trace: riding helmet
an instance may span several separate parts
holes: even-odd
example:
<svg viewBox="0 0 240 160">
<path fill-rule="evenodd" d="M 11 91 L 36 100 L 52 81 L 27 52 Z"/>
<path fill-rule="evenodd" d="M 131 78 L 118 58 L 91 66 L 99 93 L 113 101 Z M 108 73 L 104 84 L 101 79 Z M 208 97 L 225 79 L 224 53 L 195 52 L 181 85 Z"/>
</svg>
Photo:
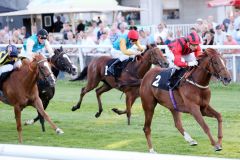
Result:
<svg viewBox="0 0 240 160">
<path fill-rule="evenodd" d="M 197 45 L 201 43 L 201 42 L 200 38 L 196 32 L 191 32 L 187 37 L 188 42 L 192 44 L 197 44 Z"/>
<path fill-rule="evenodd" d="M 44 29 L 42 29 L 37 32 L 37 36 L 41 37 L 46 39 L 48 35 L 48 32 Z"/>
<path fill-rule="evenodd" d="M 139 36 L 139 35 L 137 31 L 132 29 L 132 31 L 131 29 L 128 33 L 128 37 L 129 39 L 138 40 Z"/>
<path fill-rule="evenodd" d="M 9 56 L 12 57 L 17 57 L 18 55 L 18 50 L 16 46 L 14 45 L 8 45 L 6 48 L 6 53 L 9 53 Z"/>
</svg>

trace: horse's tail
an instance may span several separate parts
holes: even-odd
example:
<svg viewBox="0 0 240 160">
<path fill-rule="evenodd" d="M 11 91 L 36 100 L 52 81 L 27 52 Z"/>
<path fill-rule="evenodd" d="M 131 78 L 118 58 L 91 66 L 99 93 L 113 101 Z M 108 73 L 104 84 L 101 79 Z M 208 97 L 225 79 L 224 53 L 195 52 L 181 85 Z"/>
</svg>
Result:
<svg viewBox="0 0 240 160">
<path fill-rule="evenodd" d="M 84 79 L 87 75 L 88 71 L 88 66 L 86 66 L 83 70 L 78 76 L 79 77 L 69 80 L 71 81 L 75 81 L 79 80 L 79 81 Z"/>
</svg>

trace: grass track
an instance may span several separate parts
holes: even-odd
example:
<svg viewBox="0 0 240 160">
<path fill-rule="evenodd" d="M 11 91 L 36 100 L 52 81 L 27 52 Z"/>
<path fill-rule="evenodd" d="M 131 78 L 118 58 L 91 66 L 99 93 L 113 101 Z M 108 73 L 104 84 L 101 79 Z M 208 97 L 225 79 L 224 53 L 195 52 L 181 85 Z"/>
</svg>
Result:
<svg viewBox="0 0 240 160">
<path fill-rule="evenodd" d="M 23 126 L 23 136 L 24 144 L 32 145 L 55 146 L 99 149 L 132 151 L 147 152 L 147 147 L 145 137 L 142 130 L 144 121 L 144 115 L 141 106 L 140 99 L 137 100 L 132 109 L 132 114 L 131 125 L 127 126 L 126 115 L 118 116 L 110 110 L 115 107 L 125 109 L 125 97 L 121 98 L 121 92 L 113 90 L 102 95 L 102 101 L 104 110 L 100 118 L 96 119 L 94 114 L 98 111 L 97 102 L 94 91 L 87 94 L 84 99 L 80 110 L 74 112 L 70 111 L 71 107 L 78 101 L 80 90 L 84 83 L 74 82 L 58 81 L 56 88 L 56 94 L 54 98 L 51 102 L 47 110 L 48 114 L 51 116 L 55 123 L 64 130 L 65 134 L 60 136 L 55 135 L 55 132 L 46 124 L 47 133 L 41 132 L 39 123 L 29 126 Z M 190 114 L 183 114 L 183 124 L 185 129 L 192 137 L 198 141 L 199 145 L 193 148 L 187 144 L 174 126 L 171 114 L 167 109 L 158 105 L 155 111 L 152 127 L 152 139 L 155 150 L 159 153 L 208 156 L 217 157 L 240 158 L 240 101 L 239 97 L 240 89 L 240 84 L 235 84 L 225 87 L 218 83 L 211 84 L 212 94 L 211 103 L 217 111 L 221 113 L 223 117 L 223 150 L 220 152 L 214 152 L 207 137 Z M 17 144 L 17 134 L 13 108 L 3 104 L 0 101 L 0 143 Z M 22 113 L 22 122 L 27 119 L 33 118 L 36 114 L 35 108 L 27 107 Z M 215 138 L 217 134 L 217 122 L 215 119 L 205 118 Z"/>
</svg>

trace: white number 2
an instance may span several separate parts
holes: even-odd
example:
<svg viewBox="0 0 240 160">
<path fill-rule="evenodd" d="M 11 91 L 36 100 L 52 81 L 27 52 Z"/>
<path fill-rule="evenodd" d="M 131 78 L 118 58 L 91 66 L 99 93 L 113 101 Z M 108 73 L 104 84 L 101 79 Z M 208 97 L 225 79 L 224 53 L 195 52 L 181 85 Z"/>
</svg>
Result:
<svg viewBox="0 0 240 160">
<path fill-rule="evenodd" d="M 156 78 L 156 79 L 152 84 L 153 86 L 158 87 L 160 79 L 161 79 L 161 76 L 159 74 Z"/>
</svg>

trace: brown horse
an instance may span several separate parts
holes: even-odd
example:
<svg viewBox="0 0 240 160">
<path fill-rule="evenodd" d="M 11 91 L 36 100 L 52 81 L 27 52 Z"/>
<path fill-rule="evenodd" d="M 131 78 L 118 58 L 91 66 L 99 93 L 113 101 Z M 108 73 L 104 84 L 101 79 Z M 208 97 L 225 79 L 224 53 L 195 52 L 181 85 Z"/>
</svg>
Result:
<svg viewBox="0 0 240 160">
<path fill-rule="evenodd" d="M 214 110 L 209 103 L 210 101 L 211 93 L 209 87 L 208 87 L 211 77 L 214 76 L 221 81 L 225 85 L 229 84 L 231 80 L 230 75 L 226 68 L 222 57 L 218 54 L 216 50 L 208 48 L 200 57 L 198 61 L 199 65 L 188 70 L 180 82 L 180 87 L 173 91 L 174 99 L 172 97 L 171 99 L 168 91 L 153 87 L 153 84 L 160 83 L 161 79 L 157 79 L 158 74 L 166 70 L 157 67 L 150 70 L 144 77 L 141 84 L 140 89 L 140 93 L 142 104 L 144 111 L 145 115 L 145 119 L 144 130 L 150 152 L 154 152 L 152 145 L 151 138 L 151 124 L 154 112 L 155 106 L 159 103 L 169 109 L 172 113 L 175 124 L 175 126 L 184 137 L 186 141 L 190 143 L 190 145 L 195 145 L 198 143 L 192 139 L 190 135 L 183 129 L 182 125 L 180 112 L 190 113 L 200 125 L 204 131 L 208 136 L 212 145 L 215 147 L 215 151 L 220 151 L 222 146 L 222 119 L 221 114 Z M 203 116 L 213 117 L 217 119 L 218 123 L 218 141 L 216 142 L 213 138 L 210 132 L 208 125 L 204 122 Z"/>
<path fill-rule="evenodd" d="M 100 98 L 101 94 L 115 88 L 125 93 L 126 97 L 126 111 L 120 111 L 116 109 L 112 110 L 119 114 L 123 114 L 127 113 L 128 123 L 130 125 L 131 108 L 137 97 L 139 97 L 139 88 L 141 81 L 141 79 L 150 68 L 152 64 L 158 64 L 162 67 L 168 67 L 168 63 L 166 59 L 159 48 L 156 47 L 156 45 L 149 45 L 145 51 L 140 55 L 136 56 L 135 61 L 129 62 L 125 68 L 122 72 L 119 78 L 116 78 L 112 76 L 105 76 L 105 67 L 108 62 L 112 59 L 110 56 L 103 56 L 92 60 L 89 65 L 85 68 L 78 79 L 82 80 L 83 78 L 87 76 L 87 83 L 86 87 L 83 87 L 80 94 L 80 99 L 77 104 L 77 105 L 72 107 L 72 112 L 80 108 L 82 100 L 85 94 L 98 86 L 99 82 L 102 81 L 104 82 L 103 85 L 96 89 L 96 94 L 98 102 L 99 111 L 96 113 L 95 117 L 98 118 L 103 110 L 101 100 Z"/>
<path fill-rule="evenodd" d="M 3 83 L 3 93 L 7 100 L 7 104 L 14 106 L 14 109 L 17 127 L 19 142 L 22 143 L 22 137 L 21 116 L 21 112 L 26 106 L 30 105 L 36 108 L 41 114 L 50 124 L 53 129 L 59 134 L 63 133 L 63 131 L 56 126 L 52 121 L 46 112 L 44 111 L 42 102 L 40 98 L 39 97 L 37 84 L 37 80 L 40 79 L 45 79 L 50 85 L 51 86 L 55 85 L 55 79 L 50 69 L 50 67 L 48 63 L 46 58 L 45 58 L 40 54 L 36 54 L 33 58 L 33 62 L 29 62 L 29 60 L 25 59 L 22 61 L 22 65 L 20 69 L 16 71 L 13 72 Z"/>
<path fill-rule="evenodd" d="M 72 62 L 71 63 L 70 59 L 67 54 L 63 51 L 62 47 L 59 49 L 55 49 L 54 51 L 54 55 L 50 58 L 48 60 L 50 64 L 51 68 L 52 71 L 55 77 L 58 77 L 58 75 L 60 71 L 70 73 L 68 74 L 76 75 L 77 73 L 76 68 Z M 55 93 L 55 86 L 50 87 L 49 85 L 45 83 L 41 80 L 38 80 L 38 84 L 39 96 L 41 98 L 43 105 L 45 111 L 50 101 L 53 97 Z M 44 118 L 43 118 L 39 112 L 38 111 L 38 116 L 33 119 L 25 121 L 25 125 L 30 125 L 34 123 L 39 120 L 40 120 L 41 125 L 42 127 L 42 131 L 45 132 Z"/>
</svg>

